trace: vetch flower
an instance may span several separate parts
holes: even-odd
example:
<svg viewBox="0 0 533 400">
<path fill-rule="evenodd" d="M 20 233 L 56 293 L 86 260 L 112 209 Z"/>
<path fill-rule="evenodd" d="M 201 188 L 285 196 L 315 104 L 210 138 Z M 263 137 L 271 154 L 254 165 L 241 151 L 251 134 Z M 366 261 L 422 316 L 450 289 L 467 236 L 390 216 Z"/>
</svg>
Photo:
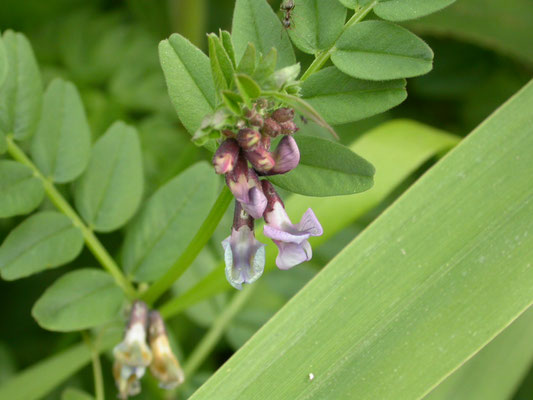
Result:
<svg viewBox="0 0 533 400">
<path fill-rule="evenodd" d="M 150 322 L 149 325 L 149 341 L 153 356 L 153 360 L 150 366 L 150 370 L 153 376 L 158 379 L 162 388 L 170 390 L 175 388 L 185 381 L 184 373 L 170 346 L 163 320 L 158 311 L 151 311 L 149 315 Z"/>
<path fill-rule="evenodd" d="M 140 384 L 139 379 L 144 375 L 146 367 L 149 365 L 152 359 L 152 354 L 146 343 L 148 315 L 148 309 L 145 303 L 141 301 L 137 301 L 133 303 L 127 328 L 123 341 L 116 346 L 113 351 L 115 359 L 113 370 L 115 379 L 119 392 L 119 396 L 124 399 L 140 392 Z"/>
<path fill-rule="evenodd" d="M 258 144 L 261 140 L 261 134 L 256 130 L 248 128 L 244 128 L 239 130 L 237 137 L 238 144 L 245 150 L 251 149 Z"/>
<path fill-rule="evenodd" d="M 282 138 L 273 154 L 274 161 L 274 165 L 272 169 L 268 171 L 265 175 L 283 174 L 288 172 L 295 168 L 299 164 L 300 158 L 300 154 L 298 146 L 295 140 L 292 136 L 286 136 Z"/>
<path fill-rule="evenodd" d="M 237 162 L 240 150 L 239 145 L 236 140 L 231 138 L 226 140 L 222 143 L 214 154 L 212 162 L 214 167 L 217 174 L 225 174 L 233 170 Z"/>
<path fill-rule="evenodd" d="M 236 164 L 232 171 L 228 172 L 226 175 L 226 182 L 229 188 L 235 197 L 237 201 L 241 203 L 244 210 L 254 218 L 261 218 L 266 207 L 267 201 L 265 195 L 263 194 L 261 184 L 255 172 L 249 168 L 246 160 L 241 151 Z"/>
<path fill-rule="evenodd" d="M 234 287 L 238 289 L 242 289 L 242 284 L 255 282 L 263 273 L 265 262 L 265 252 L 264 245 L 255 239 L 254 232 L 254 220 L 243 208 L 240 203 L 236 201 L 235 206 L 234 222 L 231 235 L 222 242 L 225 253 L 225 262 L 226 266 L 225 271 L 228 282 Z"/>
<path fill-rule="evenodd" d="M 118 397 L 123 400 L 126 400 L 130 396 L 135 396 L 141 392 L 141 387 L 140 380 L 144 375 L 146 368 L 144 367 L 131 367 L 123 364 L 118 361 L 115 361 L 113 367 L 113 374 L 119 393 Z"/>
<path fill-rule="evenodd" d="M 260 173 L 266 173 L 274 168 L 275 162 L 273 155 L 266 149 L 263 146 L 259 145 L 249 150 L 244 151 L 245 158 L 253 165 L 254 169 Z"/>
<path fill-rule="evenodd" d="M 312 236 L 319 236 L 323 234 L 323 230 L 313 211 L 309 209 L 305 212 L 301 220 L 298 224 L 293 224 L 290 220 L 285 210 L 283 202 L 269 181 L 263 179 L 262 183 L 264 192 L 267 198 L 268 204 L 264 216 L 266 224 L 264 227 L 264 235 L 272 239 L 279 249 L 279 253 L 276 259 L 276 263 L 278 268 L 286 270 L 305 261 L 309 261 L 312 257 L 312 250 L 308 240 Z"/>
</svg>

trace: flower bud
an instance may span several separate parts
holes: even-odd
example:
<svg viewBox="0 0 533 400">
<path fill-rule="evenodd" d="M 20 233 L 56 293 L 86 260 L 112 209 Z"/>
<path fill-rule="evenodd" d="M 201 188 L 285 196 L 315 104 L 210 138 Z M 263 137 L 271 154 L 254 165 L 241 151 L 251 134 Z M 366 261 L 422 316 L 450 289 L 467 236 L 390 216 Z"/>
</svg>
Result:
<svg viewBox="0 0 533 400">
<path fill-rule="evenodd" d="M 229 172 L 233 170 L 237 161 L 239 154 L 240 149 L 238 144 L 235 139 L 227 139 L 221 144 L 215 153 L 212 160 L 213 165 L 216 173 L 219 174 L 224 174 Z"/>
<path fill-rule="evenodd" d="M 298 146 L 295 140 L 292 136 L 286 136 L 282 138 L 273 154 L 273 156 L 275 163 L 274 167 L 269 171 L 265 174 L 268 175 L 283 174 L 288 172 L 297 167 L 299 163 L 300 159 L 300 154 Z"/>
<path fill-rule="evenodd" d="M 261 173 L 266 173 L 272 169 L 275 165 L 275 161 L 271 153 L 262 147 L 258 145 L 256 148 L 244 152 L 246 159 L 252 164 L 254 168 Z"/>
<path fill-rule="evenodd" d="M 245 150 L 251 149 L 259 143 L 261 139 L 261 135 L 258 131 L 249 128 L 245 128 L 238 131 L 237 140 L 240 146 Z"/>
<path fill-rule="evenodd" d="M 125 335 L 124 340 L 114 348 L 113 353 L 116 360 L 125 365 L 133 367 L 145 367 L 150 364 L 152 357 L 151 351 L 146 344 L 146 331 L 148 315 L 148 309 L 145 303 L 141 301 L 135 301 L 132 306 L 129 323 Z"/>
<path fill-rule="evenodd" d="M 160 382 L 160 387 L 170 390 L 175 388 L 185 381 L 184 373 L 170 346 L 163 320 L 158 311 L 150 311 L 149 337 L 150 345 L 153 355 L 153 360 L 150 366 L 150 370 L 153 376 L 157 378 Z"/>
<path fill-rule="evenodd" d="M 272 113 L 271 116 L 276 122 L 281 123 L 285 122 L 290 121 L 294 118 L 294 110 L 290 108 L 279 108 Z"/>
<path fill-rule="evenodd" d="M 264 122 L 263 116 L 256 111 L 254 105 L 254 109 L 246 111 L 246 118 L 247 118 L 250 125 L 261 128 L 263 126 Z"/>
<path fill-rule="evenodd" d="M 271 137 L 276 137 L 280 135 L 281 133 L 281 127 L 275 120 L 271 118 L 267 118 L 264 122 L 264 125 L 262 131 L 265 135 L 267 135 Z"/>
<path fill-rule="evenodd" d="M 298 131 L 299 130 L 298 126 L 293 122 L 295 121 L 287 121 L 279 124 L 281 128 L 281 134 L 285 135 L 289 135 L 294 133 Z"/>
</svg>

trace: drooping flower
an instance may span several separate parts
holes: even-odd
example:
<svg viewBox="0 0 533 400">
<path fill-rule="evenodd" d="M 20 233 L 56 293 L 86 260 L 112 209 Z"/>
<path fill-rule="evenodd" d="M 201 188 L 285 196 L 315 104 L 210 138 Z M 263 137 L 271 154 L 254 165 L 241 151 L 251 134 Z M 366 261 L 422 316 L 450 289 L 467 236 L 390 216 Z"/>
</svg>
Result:
<svg viewBox="0 0 533 400">
<path fill-rule="evenodd" d="M 226 175 L 226 183 L 238 202 L 240 202 L 247 213 L 254 218 L 261 218 L 267 205 L 267 201 L 256 173 L 249 167 L 245 158 L 241 151 L 236 164 L 232 171 L 228 172 Z"/>
<path fill-rule="evenodd" d="M 311 209 L 307 210 L 298 224 L 293 224 L 290 220 L 285 210 L 283 202 L 269 181 L 263 180 L 262 182 L 263 190 L 267 198 L 268 204 L 264 216 L 266 224 L 264 227 L 264 234 L 275 242 L 279 249 L 279 253 L 276 259 L 276 263 L 278 268 L 286 270 L 305 261 L 309 261 L 312 257 L 312 249 L 308 241 L 311 236 L 319 236 L 323 234 L 323 230 L 317 218 Z"/>
<path fill-rule="evenodd" d="M 150 370 L 153 376 L 158 379 L 162 388 L 170 390 L 175 388 L 184 382 L 185 378 L 184 373 L 170 346 L 163 320 L 158 311 L 151 311 L 149 315 L 150 322 L 149 327 L 149 341 L 153 356 L 153 360 L 150 366 Z"/>
<path fill-rule="evenodd" d="M 144 375 L 146 368 L 150 363 L 152 359 L 152 354 L 146 343 L 147 334 L 148 308 L 144 302 L 140 301 L 135 301 L 132 306 L 129 321 L 123 341 L 116 346 L 113 350 L 115 360 L 114 367 L 114 375 L 120 397 L 125 399 L 129 396 L 137 394 L 140 390 L 140 384 L 139 379 Z"/>
<path fill-rule="evenodd" d="M 119 392 L 118 397 L 123 400 L 126 400 L 130 396 L 135 396 L 141 392 L 141 387 L 140 380 L 144 375 L 147 367 L 131 367 L 123 364 L 116 360 L 113 365 L 113 375 Z"/>
<path fill-rule="evenodd" d="M 225 253 L 225 262 L 226 266 L 225 271 L 228 282 L 234 287 L 240 290 L 244 283 L 253 283 L 262 275 L 265 263 L 265 252 L 264 245 L 255 239 L 254 230 L 254 220 L 244 209 L 238 201 L 235 201 L 235 208 L 234 221 L 231 235 L 222 242 Z"/>
</svg>

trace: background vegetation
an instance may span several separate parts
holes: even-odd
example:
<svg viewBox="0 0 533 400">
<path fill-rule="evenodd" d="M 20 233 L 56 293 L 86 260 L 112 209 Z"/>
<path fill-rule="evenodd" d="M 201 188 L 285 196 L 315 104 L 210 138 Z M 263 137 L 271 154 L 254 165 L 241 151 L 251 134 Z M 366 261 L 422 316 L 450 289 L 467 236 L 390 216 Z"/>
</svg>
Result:
<svg viewBox="0 0 533 400">
<path fill-rule="evenodd" d="M 184 311 L 168 321 L 172 336 L 179 338 L 180 352 L 190 378 L 176 396 L 186 399 L 306 283 L 408 188 L 445 153 L 530 80 L 533 73 L 533 6 L 528 0 L 460 0 L 442 12 L 404 24 L 425 39 L 435 53 L 434 69 L 428 75 L 408 80 L 408 99 L 399 106 L 378 116 L 336 127 L 342 142 L 372 162 L 377 168 L 376 187 L 360 197 L 336 198 L 327 204 L 294 196 L 287 205 L 296 216 L 310 203 L 320 218 L 330 220 L 329 231 L 314 243 L 315 252 L 313 261 L 283 274 L 272 272 L 256 283 L 256 288 L 235 300 L 231 292 L 222 292 L 188 308 L 187 298 L 172 310 Z M 0 4 L 0 30 L 12 29 L 25 33 L 31 41 L 43 74 L 45 86 L 54 78 L 61 77 L 76 83 L 86 109 L 94 140 L 101 136 L 113 121 L 120 119 L 137 126 L 141 139 L 145 176 L 145 198 L 178 173 L 199 160 L 210 159 L 210 153 L 192 143 L 189 135 L 179 123 L 169 99 L 157 52 L 157 43 L 174 32 L 180 33 L 205 50 L 207 45 L 206 32 L 230 29 L 234 0 L 134 0 L 122 1 L 100 0 L 3 0 Z M 533 329 L 532 312 L 527 312 L 428 397 L 438 399 L 528 399 L 533 397 L 533 342 L 527 334 Z M 0 386 L 28 367 L 79 342 L 79 333 L 57 334 L 39 328 L 29 311 L 45 289 L 63 273 L 65 269 L 51 271 L 13 282 L 0 281 L 0 300 L 3 307 L 0 326 Z M 221 258 L 220 241 L 227 235 L 231 222 L 231 211 L 194 265 L 175 286 L 174 293 L 184 293 L 217 267 Z M 89 353 L 80 347 L 72 357 L 81 360 L 78 373 L 65 375 L 66 380 L 44 397 L 51 399 L 72 395 L 66 388 L 79 388 L 91 394 L 93 382 Z M 523 117 L 524 126 L 531 122 L 530 107 L 516 108 L 512 117 L 484 128 L 490 137 Z M 420 204 L 440 201 L 430 194 L 439 190 L 438 185 L 427 185 L 408 194 Z M 479 154 L 497 159 L 503 144 L 488 140 L 477 143 Z M 112 254 L 117 254 L 124 232 L 118 231 L 100 237 Z M 448 180 L 451 172 L 460 177 L 462 169 L 435 170 L 449 190 L 460 190 L 461 182 Z M 513 173 L 508 159 L 500 160 L 504 176 L 487 174 L 480 181 L 488 185 Z M 166 398 L 154 381 L 149 381 L 139 399 Z M 81 256 L 66 267 L 73 270 L 93 264 L 93 256 L 85 249 Z M 0 219 L 0 241 L 23 219 Z M 476 168 L 471 159 L 475 149 L 455 156 L 463 158 L 465 168 Z M 115 398 L 111 374 L 105 373 L 107 397 Z M 396 216 L 388 214 L 390 224 L 407 225 L 396 208 Z M 389 261 L 410 250 L 400 246 L 397 253 L 387 253 Z M 103 356 L 103 371 L 111 371 L 111 359 Z M 445 221 L 435 216 L 441 223 L 431 227 L 442 231 Z M 455 204 L 438 205 L 442 213 Z M 197 347 L 201 337 L 208 338 L 203 342 L 207 349 Z M 414 215 L 419 211 L 405 208 L 405 215 Z M 300 53 L 298 58 L 312 62 L 311 57 Z M 492 149 L 495 153 L 480 153 L 484 148 Z M 467 181 L 474 191 L 476 179 Z M 531 222 L 531 214 L 524 214 L 524 220 Z M 278 10 L 279 2 L 271 1 L 273 8 Z M 427 229 L 421 232 L 430 235 L 435 231 Z M 50 366 L 48 372 L 63 368 Z M 480 196 L 478 202 L 491 201 Z M 509 284 L 510 293 L 517 288 Z"/>
</svg>

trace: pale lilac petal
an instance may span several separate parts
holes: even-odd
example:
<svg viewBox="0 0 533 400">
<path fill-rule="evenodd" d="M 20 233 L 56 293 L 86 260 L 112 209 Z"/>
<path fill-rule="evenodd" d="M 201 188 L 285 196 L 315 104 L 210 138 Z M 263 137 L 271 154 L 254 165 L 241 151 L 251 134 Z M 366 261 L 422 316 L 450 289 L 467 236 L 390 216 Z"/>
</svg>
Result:
<svg viewBox="0 0 533 400">
<path fill-rule="evenodd" d="M 289 243 L 294 243 L 299 244 L 308 239 L 311 236 L 305 232 L 292 231 L 290 232 L 287 230 L 278 229 L 269 225 L 264 225 L 264 235 L 276 241 L 281 241 Z"/>
<path fill-rule="evenodd" d="M 240 202 L 243 208 L 252 218 L 257 219 L 262 217 L 267 205 L 267 201 L 266 197 L 262 191 L 258 187 L 254 187 L 249 190 L 248 195 L 248 201 L 242 201 L 237 198 Z"/>
<path fill-rule="evenodd" d="M 237 289 L 242 289 L 242 284 L 247 283 L 249 284 L 255 282 L 263 273 L 265 262 L 265 250 L 264 245 L 256 240 L 252 232 L 248 227 L 244 226 L 238 231 L 233 231 L 231 237 L 229 237 L 222 242 L 225 252 L 225 262 L 226 266 L 225 271 L 228 282 Z"/>
<path fill-rule="evenodd" d="M 321 236 L 323 233 L 323 229 L 320 223 L 310 207 L 303 215 L 301 221 L 297 225 L 297 229 L 298 231 L 307 233 L 311 236 Z"/>
<path fill-rule="evenodd" d="M 303 262 L 308 261 L 312 258 L 312 251 L 311 247 L 307 241 L 300 244 L 283 242 L 275 241 L 279 249 L 279 253 L 276 259 L 276 263 L 278 267 L 283 270 L 289 269 Z"/>
</svg>

